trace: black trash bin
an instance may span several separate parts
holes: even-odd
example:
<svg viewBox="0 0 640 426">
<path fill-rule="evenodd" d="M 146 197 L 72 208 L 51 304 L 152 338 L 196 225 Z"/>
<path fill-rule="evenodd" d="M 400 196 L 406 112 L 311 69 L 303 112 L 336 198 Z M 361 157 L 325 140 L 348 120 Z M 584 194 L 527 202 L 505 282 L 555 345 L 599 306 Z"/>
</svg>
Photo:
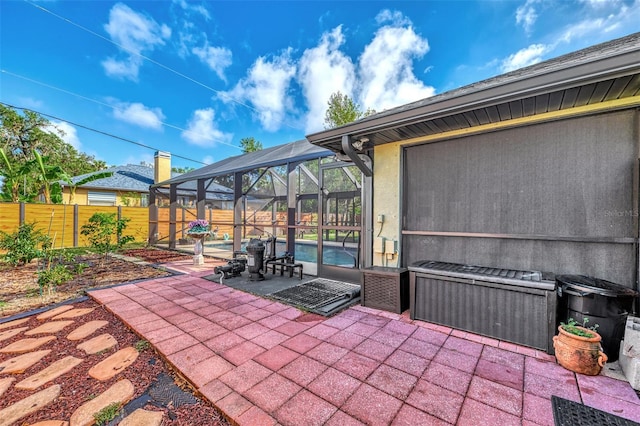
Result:
<svg viewBox="0 0 640 426">
<path fill-rule="evenodd" d="M 559 302 L 558 321 L 567 322 L 569 318 L 573 318 L 577 323 L 582 324 L 584 318 L 588 318 L 588 327 L 598 324 L 597 332 L 602 336 L 602 347 L 610 362 L 616 361 L 619 356 L 620 343 L 624 336 L 624 332 L 627 316 L 633 305 L 634 298 L 638 296 L 638 292 L 611 282 L 597 278 L 580 275 L 560 275 L 556 277 Z"/>
</svg>

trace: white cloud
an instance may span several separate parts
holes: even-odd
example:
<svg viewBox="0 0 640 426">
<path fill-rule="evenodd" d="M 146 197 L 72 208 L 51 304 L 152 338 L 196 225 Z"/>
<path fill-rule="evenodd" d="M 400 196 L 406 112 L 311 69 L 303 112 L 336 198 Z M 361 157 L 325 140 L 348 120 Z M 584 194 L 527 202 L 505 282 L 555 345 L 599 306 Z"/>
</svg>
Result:
<svg viewBox="0 0 640 426">
<path fill-rule="evenodd" d="M 376 22 L 380 25 L 386 24 L 388 23 L 394 26 L 408 26 L 412 25 L 411 20 L 406 17 L 399 11 L 392 11 L 385 9 L 378 13 L 376 17 Z"/>
<path fill-rule="evenodd" d="M 306 120 L 305 131 L 308 133 L 322 129 L 329 96 L 334 92 L 339 91 L 352 97 L 355 84 L 355 68 L 350 58 L 338 49 L 345 41 L 342 32 L 342 27 L 338 26 L 331 31 L 323 34 L 318 46 L 305 50 L 299 63 L 298 81 L 302 87 L 303 93 L 308 109 Z"/>
<path fill-rule="evenodd" d="M 215 163 L 214 162 L 214 157 L 210 155 L 206 155 L 208 156 L 204 156 L 201 161 L 207 165 Z"/>
<path fill-rule="evenodd" d="M 632 3 L 626 4 L 619 1 L 603 2 L 592 1 L 586 2 L 592 7 L 587 12 L 587 17 L 580 21 L 569 25 L 562 29 L 558 39 L 566 43 L 571 43 L 575 40 L 579 40 L 588 37 L 599 37 L 606 35 L 608 39 L 613 35 L 614 37 L 637 31 L 638 23 L 640 20 L 640 0 L 634 0 Z"/>
<path fill-rule="evenodd" d="M 544 54 L 552 50 L 552 47 L 544 44 L 534 44 L 522 49 L 515 53 L 510 55 L 502 61 L 500 68 L 502 72 L 507 72 L 541 62 Z"/>
<path fill-rule="evenodd" d="M 540 1 L 536 0 L 527 0 L 524 4 L 517 8 L 516 13 L 516 24 L 521 25 L 527 34 L 532 31 L 534 25 L 538 18 L 538 14 L 534 6 L 534 5 Z"/>
<path fill-rule="evenodd" d="M 194 13 L 200 15 L 208 21 L 211 17 L 209 11 L 205 8 L 203 4 L 195 4 L 191 2 L 184 0 L 173 0 L 173 3 L 179 5 L 185 12 L 190 13 Z"/>
<path fill-rule="evenodd" d="M 154 156 L 151 154 L 140 154 L 136 155 L 130 155 L 125 158 L 121 163 L 116 165 L 144 165 L 153 167 L 154 161 Z"/>
<path fill-rule="evenodd" d="M 219 143 L 229 143 L 234 135 L 225 133 L 218 129 L 214 119 L 215 115 L 214 110 L 210 108 L 195 110 L 187 125 L 187 129 L 181 133 L 182 138 L 194 145 L 202 147 L 212 147 Z"/>
<path fill-rule="evenodd" d="M 377 32 L 374 38 L 366 47 L 359 60 L 359 73 L 361 88 L 360 103 L 365 109 L 370 108 L 379 111 L 432 96 L 435 92 L 434 88 L 426 85 L 414 75 L 412 65 L 414 58 L 420 58 L 428 52 L 429 48 L 427 40 L 417 35 L 411 26 L 388 26 L 381 27 Z M 403 22 L 397 18 L 397 22 Z"/>
<path fill-rule="evenodd" d="M 161 130 L 165 117 L 160 108 L 151 108 L 147 107 L 141 103 L 133 103 L 119 102 L 114 105 L 114 117 L 119 120 L 134 124 L 144 128 L 148 128 L 156 130 Z"/>
<path fill-rule="evenodd" d="M 248 71 L 248 75 L 239 81 L 231 91 L 222 93 L 220 98 L 227 103 L 233 100 L 240 102 L 248 102 L 254 110 L 266 131 L 276 131 L 283 125 L 286 113 L 292 109 L 293 101 L 288 92 L 291 81 L 296 72 L 296 67 L 291 58 L 291 48 L 270 60 L 264 57 L 259 57 Z"/>
<path fill-rule="evenodd" d="M 226 82 L 226 79 L 223 71 L 232 64 L 232 53 L 228 48 L 209 46 L 207 42 L 203 47 L 195 47 L 192 51 L 198 58 L 217 74 L 220 79 Z"/>
<path fill-rule="evenodd" d="M 139 55 L 152 51 L 157 47 L 164 45 L 166 40 L 170 38 L 172 32 L 168 26 L 159 24 L 152 18 L 136 12 L 122 3 L 118 3 L 110 9 L 109 21 L 104 27 L 113 42 L 117 44 L 124 50 L 122 58 L 108 57 L 102 64 L 108 76 L 112 77 L 130 79 L 136 81 L 142 61 Z"/>
<path fill-rule="evenodd" d="M 44 129 L 46 131 L 60 137 L 63 141 L 73 146 L 76 150 L 80 151 L 82 145 L 77 133 L 77 129 L 73 126 L 66 122 L 60 121 L 51 121 L 51 125 Z M 61 135 L 60 131 L 63 133 Z"/>
<path fill-rule="evenodd" d="M 37 109 L 41 108 L 44 104 L 44 102 L 40 100 L 30 97 L 19 97 L 18 100 L 19 98 L 20 105 L 26 108 L 30 108 Z"/>
</svg>

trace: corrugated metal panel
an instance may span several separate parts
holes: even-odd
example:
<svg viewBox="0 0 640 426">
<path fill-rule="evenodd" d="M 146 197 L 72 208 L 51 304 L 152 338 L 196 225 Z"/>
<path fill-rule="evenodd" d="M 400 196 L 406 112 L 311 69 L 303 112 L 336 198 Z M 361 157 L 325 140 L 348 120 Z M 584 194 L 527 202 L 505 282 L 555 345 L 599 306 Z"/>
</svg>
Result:
<svg viewBox="0 0 640 426">
<path fill-rule="evenodd" d="M 499 105 L 498 106 L 498 112 L 501 120 L 506 120 L 511 119 L 511 112 L 509 106 L 509 104 L 501 104 Z"/>
<path fill-rule="evenodd" d="M 526 289 L 491 283 L 475 283 L 441 276 L 411 272 L 414 295 L 412 318 L 436 323 L 511 342 L 533 347 L 552 353 L 552 341 L 555 325 L 556 295 L 554 291 Z"/>
<path fill-rule="evenodd" d="M 588 104 L 595 88 L 595 84 L 590 84 L 581 87 L 577 96 L 576 102 L 575 102 L 574 106 L 578 107 L 579 106 L 583 106 Z"/>
<path fill-rule="evenodd" d="M 478 120 L 481 125 L 488 124 L 491 122 L 487 113 L 486 109 L 482 108 L 474 111 L 475 114 L 478 119 Z"/>
<path fill-rule="evenodd" d="M 549 99 L 549 95 L 547 94 L 542 94 L 544 95 L 539 95 L 535 97 L 535 110 L 536 114 L 541 114 L 547 112 L 548 108 Z"/>
<path fill-rule="evenodd" d="M 562 100 L 561 109 L 563 109 L 570 108 L 574 106 L 580 89 L 577 86 L 576 88 L 572 88 L 564 91 L 563 102 Z"/>
<path fill-rule="evenodd" d="M 640 92 L 640 74 L 635 74 L 625 89 L 622 93 L 620 97 L 623 98 L 636 95 Z"/>
<path fill-rule="evenodd" d="M 548 106 L 547 110 L 550 111 L 556 111 L 560 109 L 564 95 L 564 91 L 559 91 L 561 92 L 555 92 L 550 94 L 548 102 Z"/>
<path fill-rule="evenodd" d="M 632 76 L 625 76 L 625 77 L 617 79 L 613 82 L 612 86 L 609 91 L 606 98 L 607 100 L 614 99 L 618 99 L 621 95 L 628 84 L 632 80 Z"/>
<path fill-rule="evenodd" d="M 513 101 L 509 103 L 512 116 L 512 118 L 518 118 L 522 117 L 523 114 L 522 103 L 519 99 L 518 101 Z"/>
<path fill-rule="evenodd" d="M 589 103 L 591 104 L 600 102 L 604 100 L 606 96 L 613 84 L 613 80 L 609 80 L 607 81 L 598 83 L 596 86 Z"/>
<path fill-rule="evenodd" d="M 500 116 L 498 112 L 498 110 L 496 106 L 492 106 L 485 108 L 485 112 L 486 111 L 489 118 L 492 123 L 495 123 L 500 121 Z"/>
</svg>

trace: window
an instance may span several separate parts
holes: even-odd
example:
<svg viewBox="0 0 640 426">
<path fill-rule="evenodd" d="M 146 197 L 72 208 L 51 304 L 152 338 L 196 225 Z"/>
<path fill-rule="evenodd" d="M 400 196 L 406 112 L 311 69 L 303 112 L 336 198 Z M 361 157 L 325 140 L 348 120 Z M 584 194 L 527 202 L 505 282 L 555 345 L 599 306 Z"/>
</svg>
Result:
<svg viewBox="0 0 640 426">
<path fill-rule="evenodd" d="M 116 206 L 116 192 L 93 192 L 89 191 L 88 194 L 88 205 L 107 206 Z"/>
</svg>

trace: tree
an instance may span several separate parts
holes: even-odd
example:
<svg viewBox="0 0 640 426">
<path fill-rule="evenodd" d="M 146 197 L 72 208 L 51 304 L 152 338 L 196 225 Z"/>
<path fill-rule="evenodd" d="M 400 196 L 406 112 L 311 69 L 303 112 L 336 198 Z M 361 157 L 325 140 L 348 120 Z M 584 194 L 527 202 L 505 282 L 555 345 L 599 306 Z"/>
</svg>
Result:
<svg viewBox="0 0 640 426">
<path fill-rule="evenodd" d="M 23 199 L 34 199 L 41 189 L 42 181 L 38 182 L 38 176 L 43 175 L 38 167 L 32 167 L 28 170 L 23 168 L 29 163 L 37 161 L 34 152 L 38 152 L 42 157 L 47 157 L 47 165 L 64 165 L 64 171 L 67 175 L 72 176 L 83 174 L 105 169 L 106 163 L 86 154 L 78 152 L 75 148 L 63 140 L 64 133 L 41 115 L 31 111 L 25 110 L 20 114 L 14 109 L 0 104 L 0 145 L 3 149 L 4 155 L 0 164 L 0 176 L 5 177 L 2 187 L 3 197 L 14 200 L 16 193 L 21 195 Z M 22 173 L 17 180 L 9 177 L 19 172 Z"/>
<path fill-rule="evenodd" d="M 195 170 L 195 168 L 191 167 L 172 167 L 171 171 L 177 173 L 182 173 L 182 174 Z"/>
<path fill-rule="evenodd" d="M 71 179 L 60 166 L 50 164 L 48 157 L 42 157 L 38 152 L 34 150 L 34 155 L 35 159 L 30 161 L 27 165 L 28 169 L 34 172 L 35 182 L 42 187 L 45 200 L 45 203 L 50 204 L 54 202 L 58 204 L 62 202 L 62 187 L 59 181 L 62 180 L 65 182 L 70 183 Z"/>
<path fill-rule="evenodd" d="M 0 157 L 2 160 L 2 166 L 0 169 L 0 174 L 4 179 L 3 186 L 4 190 L 2 193 L 0 198 L 13 202 L 18 202 L 20 194 L 19 189 L 20 182 L 22 179 L 23 173 L 23 169 L 18 167 L 11 162 L 5 153 L 4 149 L 0 148 Z"/>
<path fill-rule="evenodd" d="M 243 153 L 248 153 L 258 151 L 263 149 L 262 142 L 258 141 L 253 137 L 245 137 L 240 140 L 240 145 L 243 151 Z"/>
<path fill-rule="evenodd" d="M 325 113 L 325 128 L 333 128 L 341 126 L 373 114 L 377 111 L 369 109 L 363 112 L 358 104 L 353 101 L 349 96 L 338 91 L 331 94 L 328 103 L 328 108 Z"/>
</svg>

